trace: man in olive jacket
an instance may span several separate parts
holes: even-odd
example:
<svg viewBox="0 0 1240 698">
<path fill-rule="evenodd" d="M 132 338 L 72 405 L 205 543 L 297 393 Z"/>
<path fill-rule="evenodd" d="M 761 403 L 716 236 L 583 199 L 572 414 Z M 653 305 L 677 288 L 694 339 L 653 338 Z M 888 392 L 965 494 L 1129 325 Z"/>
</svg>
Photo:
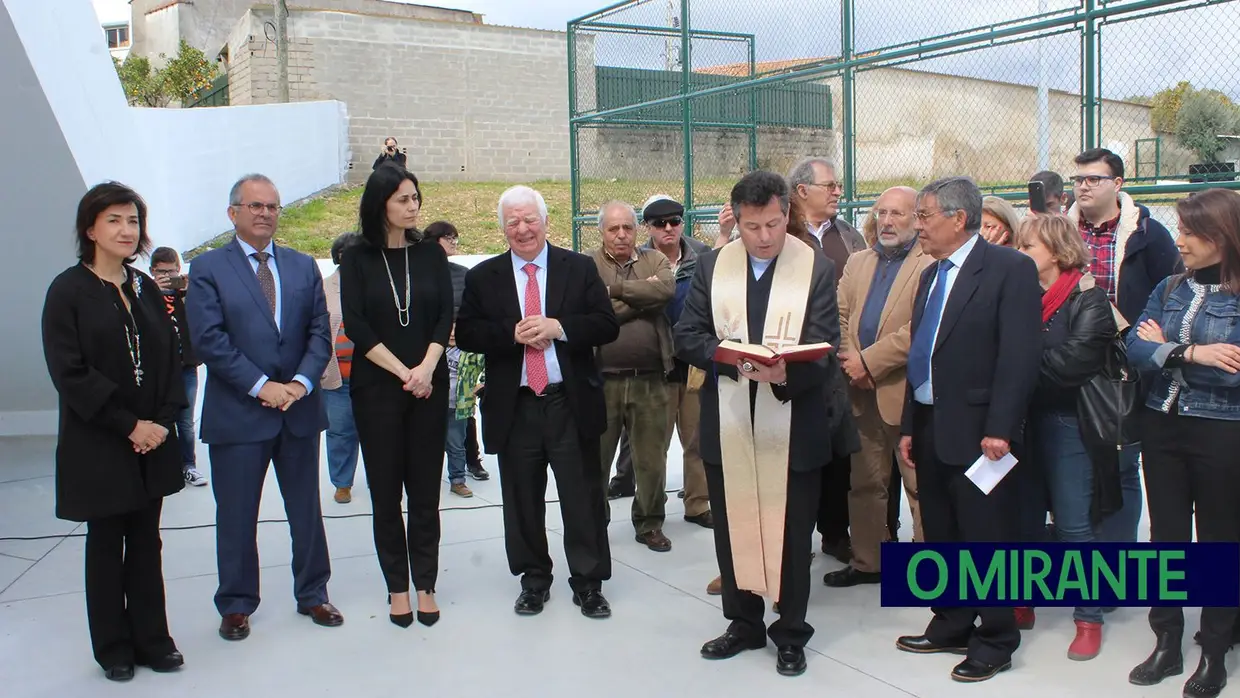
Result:
<svg viewBox="0 0 1240 698">
<path fill-rule="evenodd" d="M 636 247 L 637 217 L 632 205 L 621 202 L 609 202 L 600 209 L 599 226 L 603 244 L 591 253 L 621 325 L 618 339 L 598 349 L 598 364 L 604 377 L 604 393 L 607 406 L 607 428 L 601 440 L 602 477 L 608 478 L 622 431 L 628 434 L 637 484 L 631 515 L 638 542 L 657 552 L 670 551 L 671 543 L 662 532 L 665 517 L 666 459 L 669 425 L 667 421 L 668 399 L 665 380 L 674 367 L 671 325 L 664 310 L 674 297 L 675 285 L 669 260 L 658 250 Z"/>
</svg>

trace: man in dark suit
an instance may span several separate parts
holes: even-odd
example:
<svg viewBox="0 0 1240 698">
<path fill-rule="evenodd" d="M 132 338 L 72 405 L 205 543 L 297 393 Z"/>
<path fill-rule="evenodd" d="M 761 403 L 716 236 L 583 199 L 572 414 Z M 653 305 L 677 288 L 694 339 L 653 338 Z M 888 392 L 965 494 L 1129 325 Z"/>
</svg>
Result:
<svg viewBox="0 0 1240 698">
<path fill-rule="evenodd" d="M 921 274 L 912 320 L 905 409 L 901 429 L 900 452 L 916 470 L 924 535 L 927 542 L 1004 542 L 1018 540 L 1016 470 L 1007 475 L 987 496 L 964 475 L 967 469 L 983 455 L 994 461 L 1004 457 L 1021 437 L 1027 407 L 1038 377 L 1041 352 L 1041 290 L 1034 262 L 1014 249 L 991 245 L 979 237 L 983 196 L 970 178 L 952 177 L 929 184 L 919 193 L 914 217 L 923 250 L 937 261 Z M 957 682 L 983 681 L 1011 667 L 1011 658 L 1021 641 L 1013 608 L 937 607 L 924 635 L 899 637 L 897 648 L 914 653 L 950 652 L 967 655 L 950 674 Z"/>
<path fill-rule="evenodd" d="M 506 549 L 511 572 L 521 576 L 521 592 L 515 604 L 516 614 L 533 615 L 542 612 L 553 578 L 545 525 L 545 499 L 548 463 L 554 474 L 559 496 L 573 599 L 586 617 L 603 618 L 612 613 L 600 587 L 612 575 L 599 439 L 607 427 L 603 380 L 594 360 L 597 347 L 616 341 L 620 326 L 594 262 L 588 257 L 547 243 L 547 209 L 543 197 L 532 188 L 517 186 L 501 195 L 498 218 L 511 250 L 481 263 L 468 272 L 456 329 L 456 343 L 462 351 L 485 354 L 486 378 L 481 404 L 484 451 L 498 455 L 504 510 Z"/>
<path fill-rule="evenodd" d="M 328 601 L 329 557 L 319 498 L 320 433 L 327 427 L 326 411 L 316 387 L 332 354 L 330 327 L 321 275 L 313 258 L 272 243 L 281 208 L 275 184 L 260 174 L 243 177 L 231 190 L 228 214 L 237 232 L 232 242 L 194 258 L 187 309 L 194 344 L 208 371 L 201 420 L 201 439 L 209 446 L 217 511 L 217 559 L 219 586 L 214 600 L 222 619 L 219 634 L 229 641 L 249 637 L 249 617 L 259 606 L 259 562 L 256 539 L 258 511 L 268 465 L 273 461 L 292 536 L 294 585 L 298 612 L 322 626 L 339 626 L 344 618 Z"/>
<path fill-rule="evenodd" d="M 764 597 L 779 604 L 779 617 L 768 630 L 777 650 L 777 672 L 786 675 L 800 675 L 806 668 L 804 647 L 815 631 L 806 621 L 813 533 L 817 517 L 822 474 L 833 455 L 833 411 L 848 407 L 832 396 L 843 391 L 842 374 L 834 352 L 812 362 L 764 364 L 758 362 L 716 363 L 716 351 L 724 339 L 776 349 L 826 342 L 838 347 L 840 337 L 834 264 L 816 247 L 787 234 L 789 188 L 782 176 L 760 170 L 745 176 L 732 190 L 731 203 L 740 230 L 738 239 L 700 257 L 674 338 L 678 358 L 707 372 L 701 392 L 700 449 L 706 474 L 721 581 L 724 617 L 732 622 L 725 633 L 702 646 L 702 657 L 720 660 L 767 644 Z"/>
</svg>

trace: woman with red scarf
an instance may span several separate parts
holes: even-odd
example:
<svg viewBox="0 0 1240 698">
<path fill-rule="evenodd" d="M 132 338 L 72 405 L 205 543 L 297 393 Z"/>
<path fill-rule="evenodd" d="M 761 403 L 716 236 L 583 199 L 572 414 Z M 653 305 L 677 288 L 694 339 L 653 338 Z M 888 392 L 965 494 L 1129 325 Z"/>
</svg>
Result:
<svg viewBox="0 0 1240 698">
<path fill-rule="evenodd" d="M 1104 290 L 1096 285 L 1093 277 L 1083 272 L 1090 255 L 1074 225 L 1063 215 L 1040 215 L 1024 219 L 1017 234 L 1017 247 L 1036 262 L 1042 287 L 1043 351 L 1039 381 L 1028 413 L 1030 458 L 1044 475 L 1057 537 L 1062 542 L 1091 542 L 1097 540 L 1129 540 L 1128 530 L 1133 506 L 1138 512 L 1141 505 L 1140 490 L 1124 492 L 1122 504 L 1113 502 L 1100 513 L 1094 491 L 1120 492 L 1119 468 L 1113 461 L 1108 468 L 1101 461 L 1104 457 L 1117 458 L 1113 448 L 1107 455 L 1090 448 L 1082 434 L 1078 417 L 1079 389 L 1104 369 L 1108 349 L 1118 336 L 1117 315 Z M 1069 659 L 1092 660 L 1100 651 L 1103 609 L 1098 607 L 1076 607 L 1074 615 L 1077 633 L 1068 650 Z"/>
</svg>

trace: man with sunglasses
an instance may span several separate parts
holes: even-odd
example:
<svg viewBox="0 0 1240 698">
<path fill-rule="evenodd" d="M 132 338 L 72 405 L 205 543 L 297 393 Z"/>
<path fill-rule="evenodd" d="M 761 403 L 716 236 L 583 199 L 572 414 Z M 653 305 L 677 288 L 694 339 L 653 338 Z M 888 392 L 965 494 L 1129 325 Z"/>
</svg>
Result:
<svg viewBox="0 0 1240 698">
<path fill-rule="evenodd" d="M 683 484 L 684 520 L 710 529 L 713 525 L 703 465 L 698 448 L 698 428 L 700 409 L 698 386 L 689 381 L 690 366 L 676 357 L 674 370 L 667 376 L 669 426 L 665 448 L 670 447 L 672 426 L 676 426 L 683 452 Z M 672 327 L 679 321 L 699 257 L 710 249 L 706 244 L 684 235 L 684 206 L 666 195 L 651 196 L 642 209 L 642 222 L 650 237 L 646 247 L 660 251 L 671 263 L 675 285 L 674 296 L 664 311 Z"/>
<path fill-rule="evenodd" d="M 1135 202 L 1122 188 L 1124 184 L 1124 164 L 1122 159 L 1110 150 L 1097 148 L 1080 153 L 1075 159 L 1077 168 L 1072 183 L 1076 202 L 1066 214 L 1078 226 L 1092 257 L 1088 269 L 1130 325 L 1135 324 L 1155 286 L 1168 276 L 1182 271 L 1183 265 L 1171 235 L 1163 225 L 1152 218 L 1148 208 Z"/>
</svg>

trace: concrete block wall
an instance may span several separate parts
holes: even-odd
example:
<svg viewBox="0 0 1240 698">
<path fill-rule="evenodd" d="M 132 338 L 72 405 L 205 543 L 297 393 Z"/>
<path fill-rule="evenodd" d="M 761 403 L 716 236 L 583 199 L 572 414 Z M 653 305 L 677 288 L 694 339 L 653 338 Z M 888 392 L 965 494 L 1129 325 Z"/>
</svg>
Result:
<svg viewBox="0 0 1240 698">
<path fill-rule="evenodd" d="M 455 22 L 446 22 L 323 11 L 292 11 L 290 18 L 290 99 L 337 99 L 350 106 L 351 181 L 360 182 L 368 176 L 385 138 L 392 135 L 407 152 L 410 167 L 421 176 L 452 180 L 528 181 L 569 177 L 566 43 L 563 33 Z M 230 45 L 230 90 L 233 104 L 266 103 L 277 99 L 275 49 L 263 36 L 262 23 L 270 17 L 257 7 L 234 33 Z"/>
</svg>

